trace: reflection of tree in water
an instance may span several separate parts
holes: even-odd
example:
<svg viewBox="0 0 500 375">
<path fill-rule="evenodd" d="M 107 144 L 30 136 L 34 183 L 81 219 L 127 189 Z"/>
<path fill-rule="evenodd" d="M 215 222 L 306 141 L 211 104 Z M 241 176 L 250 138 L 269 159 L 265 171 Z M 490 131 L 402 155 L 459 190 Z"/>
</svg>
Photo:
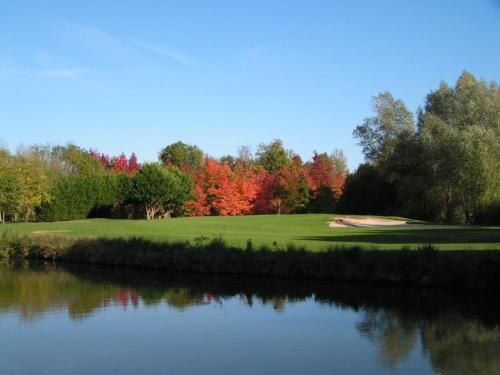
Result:
<svg viewBox="0 0 500 375">
<path fill-rule="evenodd" d="M 2 269 L 0 271 L 0 312 L 17 311 L 24 321 L 31 321 L 47 311 L 66 309 L 72 318 L 77 319 L 90 314 L 96 309 L 103 305 L 104 301 L 118 291 L 117 287 L 98 285 L 89 282 L 85 282 L 70 274 L 50 268 L 46 269 L 42 272 L 34 271 L 29 269 L 17 270 Z"/>
<path fill-rule="evenodd" d="M 58 267 L 45 267 L 41 270 L 37 270 L 27 267 L 20 269 L 12 269 L 1 266 L 0 271 L 0 312 L 17 311 L 24 321 L 30 321 L 47 312 L 66 309 L 72 319 L 80 319 L 89 316 L 101 307 L 120 306 L 124 308 L 138 308 L 140 300 L 146 308 L 158 306 L 165 304 L 172 308 L 183 310 L 192 306 L 201 305 L 212 303 L 222 304 L 225 299 L 239 295 L 241 300 L 251 308 L 254 297 L 252 293 L 232 293 L 227 294 L 212 292 L 188 285 L 183 287 L 175 284 L 165 284 L 161 286 L 138 285 L 134 287 L 116 282 L 93 280 L 93 274 L 87 279 L 77 276 Z M 287 300 L 286 296 L 274 295 L 270 297 L 264 297 L 260 299 L 263 305 L 269 305 L 279 312 L 284 310 Z"/>
<path fill-rule="evenodd" d="M 427 355 L 434 370 L 442 374 L 462 374 L 466 375 L 487 374 L 500 374 L 500 326 L 489 327 L 476 320 L 468 320 L 459 315 L 450 313 L 433 320 L 421 319 L 414 320 L 392 311 L 378 310 L 367 310 L 362 321 L 357 326 L 359 333 L 378 346 L 380 359 L 383 365 L 394 370 L 399 362 L 407 358 L 412 351 L 418 349 L 418 337 L 420 337 L 422 351 Z"/>
<path fill-rule="evenodd" d="M 460 316 L 449 316 L 430 322 L 426 322 L 422 331 L 422 344 L 423 348 L 430 358 L 433 368 L 443 374 L 462 374 L 467 375 L 500 374 L 500 327 L 487 327 L 476 321 L 466 320 Z"/>
<path fill-rule="evenodd" d="M 237 298 L 251 309 L 256 301 L 279 312 L 284 312 L 289 304 L 310 299 L 317 303 L 360 312 L 363 320 L 355 326 L 361 335 L 377 346 L 381 363 L 392 370 L 415 350 L 423 350 L 435 371 L 444 374 L 500 374 L 500 315 L 495 296 L 480 296 L 471 293 L 421 289 L 412 290 L 384 287 L 370 287 L 354 284 L 334 284 L 322 282 L 306 282 L 302 280 L 289 280 L 201 275 L 169 275 L 161 272 L 103 267 L 53 266 L 36 269 L 26 267 L 23 271 L 0 267 L 0 315 L 4 312 L 17 311 L 24 320 L 29 321 L 49 311 L 67 310 L 72 319 L 81 319 L 106 306 L 120 306 L 124 308 L 137 308 L 141 303 L 145 308 L 167 306 L 181 310 L 211 303 L 223 304 L 227 300 Z"/>
<path fill-rule="evenodd" d="M 368 310 L 364 315 L 364 320 L 356 326 L 363 337 L 367 337 L 371 341 L 379 345 L 379 354 L 382 364 L 387 367 L 393 369 L 401 360 L 406 358 L 413 350 L 417 341 L 417 326 L 414 320 L 404 318 L 393 312 L 378 311 Z"/>
</svg>

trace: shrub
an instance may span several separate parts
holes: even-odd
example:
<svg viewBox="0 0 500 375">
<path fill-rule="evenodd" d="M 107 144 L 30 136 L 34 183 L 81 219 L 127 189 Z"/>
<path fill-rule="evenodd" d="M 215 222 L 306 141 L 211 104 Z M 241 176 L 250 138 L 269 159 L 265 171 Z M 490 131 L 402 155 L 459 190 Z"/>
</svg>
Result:
<svg viewBox="0 0 500 375">
<path fill-rule="evenodd" d="M 201 241 L 194 245 L 186 242 L 173 243 L 152 241 L 140 238 L 120 239 L 95 238 L 83 239 L 69 239 L 57 236 L 20 237 L 8 234 L 0 238 L 0 253 L 8 257 L 12 263 L 20 263 L 25 259 L 36 259 L 95 264 L 161 269 L 170 272 L 188 272 L 215 273 L 321 279 L 344 281 L 399 284 L 417 286 L 491 290 L 500 291 L 500 252 L 492 251 L 437 251 L 429 244 L 416 251 L 405 249 L 397 251 L 362 250 L 358 247 L 346 248 L 334 248 L 324 252 L 309 252 L 303 248 L 290 245 L 285 249 L 272 250 L 266 247 L 256 249 L 249 243 L 246 250 L 227 245 L 222 239 L 217 238 L 209 242 Z"/>
<path fill-rule="evenodd" d="M 50 202 L 42 205 L 37 212 L 37 218 L 41 221 L 53 221 L 76 220 L 94 216 L 109 216 L 113 204 L 119 200 L 119 187 L 116 175 L 106 174 L 105 175 L 87 176 L 75 176 L 71 175 L 60 178 L 53 188 L 51 194 L 52 198 Z"/>
</svg>

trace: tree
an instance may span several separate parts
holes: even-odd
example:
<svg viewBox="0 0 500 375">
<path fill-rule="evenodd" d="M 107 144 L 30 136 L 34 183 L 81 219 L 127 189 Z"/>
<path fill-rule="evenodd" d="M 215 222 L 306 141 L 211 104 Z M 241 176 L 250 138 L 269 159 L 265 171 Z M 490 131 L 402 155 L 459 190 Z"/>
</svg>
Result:
<svg viewBox="0 0 500 375">
<path fill-rule="evenodd" d="M 284 149 L 282 140 L 277 139 L 269 144 L 260 144 L 257 151 L 257 163 L 263 166 L 266 170 L 270 172 L 274 172 L 279 170 L 289 162 L 291 152 Z"/>
<path fill-rule="evenodd" d="M 312 162 L 308 166 L 308 170 L 309 186 L 312 192 L 311 208 L 315 212 L 333 212 L 336 200 L 341 196 L 345 180 L 345 163 L 340 159 L 334 160 L 333 157 L 325 153 L 319 154 L 315 152 Z M 337 171 L 337 166 L 342 169 Z"/>
<path fill-rule="evenodd" d="M 230 155 L 226 155 L 222 157 L 219 160 L 221 164 L 227 164 L 233 170 L 236 164 L 236 159 L 234 156 Z"/>
<path fill-rule="evenodd" d="M 89 153 L 92 157 L 100 162 L 103 168 L 107 170 L 111 169 L 111 159 L 108 154 L 101 153 L 96 150 L 92 150 L 92 148 L 89 152 Z"/>
<path fill-rule="evenodd" d="M 247 170 L 251 169 L 254 165 L 253 153 L 252 152 L 249 146 L 240 146 L 238 149 L 238 155 L 235 161 L 244 167 Z"/>
<path fill-rule="evenodd" d="M 359 141 L 366 159 L 371 162 L 378 163 L 385 161 L 394 150 L 395 144 L 399 138 L 410 136 L 415 133 L 415 128 L 412 114 L 401 100 L 396 100 L 389 92 L 384 92 L 373 98 L 373 105 L 375 116 L 364 119 L 363 123 L 357 126 L 353 134 Z"/>
<path fill-rule="evenodd" d="M 11 214 L 17 211 L 18 205 L 20 198 L 21 189 L 17 180 L 14 176 L 1 172 L 0 173 L 0 222 L 5 223 L 6 219 L 6 214 Z"/>
<path fill-rule="evenodd" d="M 127 158 L 124 153 L 121 153 L 118 157 L 112 158 L 111 163 L 111 169 L 116 173 L 126 173 L 127 171 L 128 166 L 128 162 Z"/>
<path fill-rule="evenodd" d="M 135 153 L 132 153 L 128 161 L 127 171 L 126 171 L 129 175 L 137 172 L 141 167 L 140 163 L 138 161 L 137 157 Z"/>
<path fill-rule="evenodd" d="M 464 72 L 458 80 L 454 88 L 442 83 L 438 90 L 432 92 L 427 96 L 425 106 L 419 119 L 419 133 L 423 144 L 424 152 L 430 167 L 429 189 L 436 197 L 436 205 L 443 207 L 438 213 L 437 218 L 448 222 L 455 221 L 474 222 L 475 218 L 481 210 L 500 196 L 500 88 L 493 82 L 489 84 L 483 81 L 477 81 L 469 72 Z M 462 212 L 462 220 L 456 215 L 459 208 Z"/>
<path fill-rule="evenodd" d="M 167 168 L 155 163 L 150 163 L 143 166 L 140 171 L 133 176 L 133 191 L 135 200 L 139 203 L 145 206 L 147 220 L 154 219 L 159 212 L 164 212 L 167 216 L 174 211 L 179 209 L 187 200 L 192 198 L 193 187 L 190 178 L 177 168 Z"/>
<path fill-rule="evenodd" d="M 292 213 L 305 212 L 308 207 L 310 199 L 310 189 L 309 189 L 307 172 L 299 155 L 295 155 L 288 164 L 282 167 L 276 175 L 277 190 L 276 198 L 281 198 L 280 211 L 284 213 Z"/>
<path fill-rule="evenodd" d="M 256 193 L 256 187 L 253 180 L 253 175 L 251 171 L 247 171 L 238 163 L 233 171 L 227 163 L 221 163 L 216 160 L 211 158 L 207 158 L 203 166 L 195 174 L 195 186 L 196 199 L 187 203 L 188 211 L 191 215 L 210 215 L 208 214 L 228 216 L 248 214 L 253 210 Z"/>
<path fill-rule="evenodd" d="M 108 154 L 100 153 L 96 150 L 90 150 L 89 155 L 94 159 L 99 161 L 103 168 L 107 171 L 111 171 L 117 174 L 125 173 L 130 175 L 138 171 L 141 167 L 139 162 L 135 153 L 130 154 L 132 155 L 127 159 L 126 155 L 123 153 L 116 157 L 110 157 Z"/>
<path fill-rule="evenodd" d="M 339 149 L 335 149 L 330 156 L 334 165 L 334 168 L 336 172 L 342 176 L 346 177 L 349 171 L 348 170 L 347 158 L 344 153 L 343 150 Z"/>
<path fill-rule="evenodd" d="M 66 146 L 57 146 L 52 149 L 52 158 L 57 159 L 64 174 L 78 175 L 83 176 L 92 176 L 104 173 L 104 168 L 100 162 L 93 157 L 90 152 L 84 150 L 74 145 L 71 144 Z"/>
<path fill-rule="evenodd" d="M 198 168 L 202 166 L 204 161 L 204 156 L 202 150 L 196 146 L 192 145 L 189 145 L 179 141 L 179 142 L 172 144 L 167 146 L 161 150 L 159 155 L 159 159 L 164 165 L 169 166 L 175 166 L 181 169 L 194 169 Z"/>
<path fill-rule="evenodd" d="M 2 148 L 0 148 L 0 173 L 5 172 L 6 172 L 10 165 L 12 160 L 12 156 L 10 155 L 9 151 Z"/>
<path fill-rule="evenodd" d="M 338 205 L 342 212 L 353 214 L 389 214 L 393 212 L 394 204 L 396 200 L 394 186 L 388 182 L 381 174 L 380 169 L 370 164 L 361 164 L 355 172 L 347 177 L 343 193 Z"/>
<path fill-rule="evenodd" d="M 35 209 L 44 203 L 50 201 L 50 186 L 46 168 L 43 160 L 39 159 L 37 155 L 26 152 L 15 155 L 13 166 L 12 173 L 18 181 L 20 189 L 19 206 L 21 213 L 24 214 L 24 220 L 27 221 L 34 219 L 35 215 Z"/>
</svg>

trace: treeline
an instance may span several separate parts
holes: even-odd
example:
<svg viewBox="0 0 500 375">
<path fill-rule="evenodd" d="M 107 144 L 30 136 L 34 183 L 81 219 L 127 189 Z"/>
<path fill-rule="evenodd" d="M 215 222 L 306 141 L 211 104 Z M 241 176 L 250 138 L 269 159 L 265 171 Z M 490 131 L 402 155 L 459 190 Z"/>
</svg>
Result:
<svg viewBox="0 0 500 375">
<path fill-rule="evenodd" d="M 339 207 L 343 212 L 369 214 L 392 214 L 449 223 L 500 223 L 500 91 L 497 83 L 478 80 L 465 71 L 452 88 L 443 82 L 438 89 L 428 94 L 422 107 L 417 110 L 416 119 L 401 100 L 397 100 L 389 93 L 381 93 L 373 99 L 375 116 L 366 119 L 353 131 L 363 150 L 366 160 L 347 180 Z"/>
<path fill-rule="evenodd" d="M 247 147 L 242 147 L 236 156 L 228 155 L 218 159 L 209 156 L 196 146 L 178 142 L 167 146 L 160 151 L 158 162 L 139 165 L 136 155 L 111 157 L 93 150 L 85 150 L 73 145 L 52 147 L 36 145 L 13 154 L 0 149 L 0 220 L 50 221 L 79 219 L 88 217 L 153 218 L 175 216 L 236 215 L 276 213 L 339 212 L 365 214 L 400 215 L 438 222 L 500 224 L 500 91 L 497 83 L 478 80 L 465 71 L 453 88 L 443 82 L 438 89 L 429 93 L 415 117 L 402 102 L 387 92 L 374 97 L 374 116 L 366 119 L 354 131 L 367 161 L 353 173 L 348 174 L 346 157 L 338 149 L 331 154 L 315 152 L 311 160 L 305 162 L 279 140 L 260 145 L 254 155 Z"/>
<path fill-rule="evenodd" d="M 246 147 L 242 147 L 237 156 L 228 155 L 218 160 L 206 155 L 198 147 L 179 142 L 166 146 L 159 154 L 159 162 L 140 165 L 134 153 L 129 159 L 123 154 L 114 158 L 94 150 L 86 151 L 74 145 L 52 147 L 48 146 L 35 146 L 20 150 L 14 156 L 5 150 L 0 150 L 0 221 L 53 221 L 72 220 L 92 217 L 143 218 L 151 219 L 175 216 L 232 215 L 309 212 L 333 212 L 340 197 L 347 173 L 347 163 L 342 151 L 335 151 L 332 155 L 315 153 L 311 162 L 304 163 L 301 158 L 290 150 L 286 150 L 279 139 L 267 144 L 261 144 L 255 156 Z"/>
</svg>

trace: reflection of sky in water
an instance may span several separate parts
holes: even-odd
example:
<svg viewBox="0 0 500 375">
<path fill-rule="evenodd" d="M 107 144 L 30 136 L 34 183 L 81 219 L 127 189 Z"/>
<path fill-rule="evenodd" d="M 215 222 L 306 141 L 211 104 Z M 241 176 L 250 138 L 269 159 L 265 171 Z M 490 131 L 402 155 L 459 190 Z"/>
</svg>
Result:
<svg viewBox="0 0 500 375">
<path fill-rule="evenodd" d="M 342 311 L 335 308 L 319 308 L 312 300 L 291 304 L 280 314 L 268 305 L 256 304 L 251 308 L 242 304 L 239 298 L 230 298 L 221 305 L 215 304 L 203 305 L 183 310 L 170 308 L 162 304 L 147 308 L 141 304 L 135 308 L 127 308 L 114 304 L 100 311 L 83 321 L 73 320 L 64 312 L 46 314 L 41 318 L 30 324 L 21 323 L 15 314 L 0 320 L 0 329 L 4 338 L 9 338 L 9 346 L 3 349 L 0 371 L 6 374 L 24 373 L 39 369 L 46 369 L 48 373 L 92 373 L 94 368 L 99 368 L 99 373 L 225 373 L 229 374 L 242 373 L 361 373 L 385 373 L 384 368 L 379 365 L 376 347 L 359 335 L 355 328 L 359 315 L 347 310 Z M 413 356 L 397 366 L 402 373 L 419 373 L 425 363 L 417 356 Z"/>
<path fill-rule="evenodd" d="M 193 286 L 165 288 L 122 286 L 118 283 L 83 280 L 67 272 L 58 271 L 50 274 L 33 272 L 16 274 L 0 273 L 0 329 L 1 335 L 0 374 L 98 374 L 199 374 L 203 373 L 230 374 L 384 374 L 390 372 L 403 374 L 450 373 L 495 373 L 500 363 L 500 334 L 498 329 L 449 311 L 428 319 L 396 308 L 381 308 L 359 307 L 359 301 L 350 305 L 336 300 L 317 302 L 314 294 L 301 298 L 247 292 L 222 294 L 207 292 Z"/>
</svg>

